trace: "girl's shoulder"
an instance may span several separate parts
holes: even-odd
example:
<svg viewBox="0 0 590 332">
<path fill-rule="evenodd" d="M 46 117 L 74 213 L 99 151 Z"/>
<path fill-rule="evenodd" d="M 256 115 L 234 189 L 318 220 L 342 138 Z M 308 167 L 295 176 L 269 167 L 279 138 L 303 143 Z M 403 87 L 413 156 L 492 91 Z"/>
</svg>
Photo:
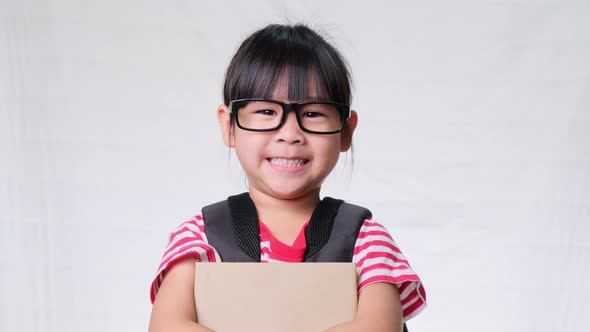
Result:
<svg viewBox="0 0 590 332">
<path fill-rule="evenodd" d="M 180 234 L 189 234 L 185 232 L 191 233 L 196 236 L 200 236 L 205 234 L 204 229 L 204 220 L 202 214 L 197 214 L 192 217 L 180 223 L 170 234 L 170 240 Z"/>
</svg>

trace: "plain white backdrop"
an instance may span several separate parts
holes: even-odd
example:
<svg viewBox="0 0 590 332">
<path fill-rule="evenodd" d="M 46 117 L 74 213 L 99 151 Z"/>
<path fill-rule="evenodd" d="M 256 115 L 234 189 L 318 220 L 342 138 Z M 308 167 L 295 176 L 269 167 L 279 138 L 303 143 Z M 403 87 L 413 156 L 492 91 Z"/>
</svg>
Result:
<svg viewBox="0 0 590 332">
<path fill-rule="evenodd" d="M 586 1 L 359 1 L 150 1 L 0 0 L 0 331 L 146 331 L 150 312 L 149 288 L 170 231 L 208 204 L 245 190 L 244 177 L 233 153 L 223 146 L 215 118 L 225 68 L 240 42 L 251 32 L 270 23 L 303 22 L 318 30 L 339 48 L 351 65 L 355 85 L 353 107 L 360 116 L 353 154 L 344 155 L 325 185 L 322 193 L 366 206 L 386 225 L 426 285 L 429 308 L 408 323 L 411 331 L 589 331 L 590 299 L 590 3 Z"/>
</svg>

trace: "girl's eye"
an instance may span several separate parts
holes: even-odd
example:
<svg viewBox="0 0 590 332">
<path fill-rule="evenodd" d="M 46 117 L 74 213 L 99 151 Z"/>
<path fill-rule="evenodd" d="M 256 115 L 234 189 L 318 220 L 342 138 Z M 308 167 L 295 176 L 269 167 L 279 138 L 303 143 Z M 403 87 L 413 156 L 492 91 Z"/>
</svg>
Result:
<svg viewBox="0 0 590 332">
<path fill-rule="evenodd" d="M 272 116 L 272 115 L 276 115 L 276 111 L 268 109 L 261 109 L 263 110 L 258 110 L 254 113 L 258 114 Z"/>
<path fill-rule="evenodd" d="M 303 116 L 307 118 L 311 118 L 324 117 L 325 115 L 319 112 L 314 112 L 308 111 L 303 114 Z"/>
</svg>

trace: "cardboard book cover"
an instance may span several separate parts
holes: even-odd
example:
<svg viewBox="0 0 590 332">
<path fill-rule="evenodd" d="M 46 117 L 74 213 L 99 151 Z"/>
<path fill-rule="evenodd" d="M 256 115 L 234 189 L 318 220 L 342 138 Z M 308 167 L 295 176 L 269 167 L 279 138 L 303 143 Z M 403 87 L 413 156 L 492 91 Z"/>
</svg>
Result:
<svg viewBox="0 0 590 332">
<path fill-rule="evenodd" d="M 357 306 L 357 279 L 356 268 L 353 263 L 197 263 L 195 274 L 195 301 L 198 323 L 218 332 L 249 331 L 263 332 L 320 331 L 343 322 L 351 320 L 355 317 Z"/>
</svg>

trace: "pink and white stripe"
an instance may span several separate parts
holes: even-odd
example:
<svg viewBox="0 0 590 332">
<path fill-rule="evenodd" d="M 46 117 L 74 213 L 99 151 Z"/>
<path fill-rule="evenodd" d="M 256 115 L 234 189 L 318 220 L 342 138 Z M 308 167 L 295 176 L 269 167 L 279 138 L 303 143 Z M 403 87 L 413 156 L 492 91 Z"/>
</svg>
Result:
<svg viewBox="0 0 590 332">
<path fill-rule="evenodd" d="M 359 232 L 355 246 L 353 260 L 357 267 L 359 277 L 358 282 L 358 291 L 361 292 L 363 288 L 371 284 L 379 282 L 388 282 L 396 285 L 400 293 L 400 297 L 404 319 L 405 321 L 415 316 L 426 307 L 426 297 L 424 289 L 418 276 L 412 269 L 409 263 L 385 227 L 379 223 L 372 220 L 365 220 Z"/>
</svg>

